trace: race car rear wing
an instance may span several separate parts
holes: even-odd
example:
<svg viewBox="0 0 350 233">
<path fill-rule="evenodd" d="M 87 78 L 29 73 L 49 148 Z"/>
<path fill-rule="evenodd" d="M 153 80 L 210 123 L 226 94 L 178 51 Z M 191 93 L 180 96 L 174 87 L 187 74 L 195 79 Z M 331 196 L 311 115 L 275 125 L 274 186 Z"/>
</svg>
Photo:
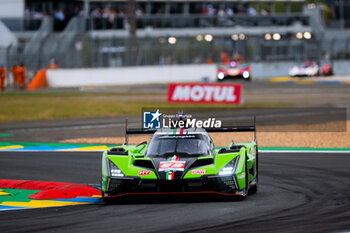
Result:
<svg viewBox="0 0 350 233">
<path fill-rule="evenodd" d="M 218 128 L 204 128 L 208 133 L 223 132 L 254 132 L 254 139 L 256 142 L 256 118 L 254 115 L 254 125 L 252 126 L 229 126 Z M 128 135 L 141 134 L 151 134 L 155 133 L 157 129 L 146 129 L 140 128 L 128 129 L 128 121 L 126 118 L 125 125 L 125 145 L 129 144 L 128 143 Z"/>
<path fill-rule="evenodd" d="M 208 132 L 247 132 L 254 131 L 255 133 L 255 126 L 226 126 L 228 127 L 214 128 L 206 128 L 204 129 Z"/>
</svg>

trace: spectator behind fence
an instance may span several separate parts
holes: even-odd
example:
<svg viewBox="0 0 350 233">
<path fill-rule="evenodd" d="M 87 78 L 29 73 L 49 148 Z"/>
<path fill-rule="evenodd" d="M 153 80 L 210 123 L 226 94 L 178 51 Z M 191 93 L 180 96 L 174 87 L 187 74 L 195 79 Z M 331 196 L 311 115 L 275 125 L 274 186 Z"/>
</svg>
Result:
<svg viewBox="0 0 350 233">
<path fill-rule="evenodd" d="M 26 85 L 26 67 L 23 62 L 18 67 L 18 81 L 20 89 L 25 89 Z"/>
<path fill-rule="evenodd" d="M 54 27 L 55 31 L 61 31 L 63 30 L 65 26 L 65 22 L 66 16 L 64 12 L 64 9 L 60 9 L 60 10 L 55 11 L 54 16 Z"/>
<path fill-rule="evenodd" d="M 234 13 L 233 9 L 229 7 L 229 8 L 226 9 L 226 12 L 227 16 L 233 16 L 234 14 Z"/>
<path fill-rule="evenodd" d="M 257 15 L 257 11 L 254 9 L 256 8 L 250 7 L 247 9 L 247 14 L 250 16 L 256 16 Z"/>
<path fill-rule="evenodd" d="M 61 9 L 57 11 L 56 11 L 54 16 L 56 20 L 62 21 L 62 23 L 65 19 L 65 16 L 64 11 L 65 10 Z"/>
<path fill-rule="evenodd" d="M 141 8 L 137 8 L 135 13 L 137 17 L 138 16 L 142 16 L 144 13 L 143 9 Z"/>
<path fill-rule="evenodd" d="M 87 16 L 82 6 L 74 5 L 74 8 L 68 6 L 71 4 L 61 4 L 62 8 L 47 12 L 36 9 L 30 6 L 26 7 L 24 11 L 24 26 L 25 30 L 38 30 L 39 27 L 42 20 L 45 16 L 53 16 L 54 20 L 54 31 L 62 31 L 73 16 L 82 18 L 90 16 L 92 29 L 114 29 L 125 28 L 126 22 L 125 14 L 127 11 L 126 5 L 112 5 L 106 1 L 105 3 L 98 4 L 97 7 L 92 7 Z M 200 17 L 199 22 L 194 23 L 201 27 L 226 26 L 233 26 L 236 20 L 231 16 L 238 15 L 256 16 L 257 14 L 266 15 L 271 15 L 268 9 L 262 9 L 259 13 L 251 4 L 241 2 L 229 5 L 214 3 L 198 3 L 202 6 L 194 11 L 195 15 L 199 13 L 205 17 Z M 142 18 L 146 13 L 142 7 L 137 6 L 135 13 L 137 17 L 137 26 L 142 29 L 147 21 Z M 163 15 L 165 12 L 165 8 L 154 4 L 150 13 L 153 15 Z M 151 24 L 160 25 L 161 18 L 159 18 L 157 22 L 151 22 Z"/>
<path fill-rule="evenodd" d="M 5 81 L 7 76 L 7 72 L 6 69 L 3 64 L 0 64 L 0 91 L 4 91 L 5 89 Z"/>
<path fill-rule="evenodd" d="M 228 65 L 230 62 L 229 54 L 226 52 L 221 52 L 220 57 L 222 66 L 223 65 Z"/>
<path fill-rule="evenodd" d="M 216 9 L 210 4 L 209 3 L 207 7 L 208 9 L 208 16 L 215 16 L 216 12 Z"/>
<path fill-rule="evenodd" d="M 222 8 L 220 8 L 217 13 L 217 16 L 220 17 L 224 17 L 226 14 L 225 10 Z"/>
<path fill-rule="evenodd" d="M 72 17 L 78 17 L 82 18 L 85 17 L 85 11 L 81 8 L 83 7 L 76 6 L 71 10 L 66 10 L 64 7 L 59 9 L 54 9 L 53 13 L 50 9 L 48 12 L 44 11 L 41 11 L 33 7 L 26 7 L 24 11 L 24 29 L 27 30 L 38 30 L 42 21 L 44 17 L 48 16 L 52 16 L 54 19 L 54 30 L 57 31 L 62 31 Z"/>
<path fill-rule="evenodd" d="M 25 18 L 30 18 L 31 16 L 31 12 L 30 8 L 26 7 L 24 13 Z"/>
<path fill-rule="evenodd" d="M 91 11 L 91 16 L 94 18 L 99 18 L 103 15 L 101 15 L 101 11 L 100 8 L 96 8 Z"/>
<path fill-rule="evenodd" d="M 78 17 L 83 18 L 85 15 L 84 10 L 79 7 L 75 7 L 73 12 L 72 15 L 74 17 Z"/>
<path fill-rule="evenodd" d="M 49 63 L 47 68 L 50 69 L 58 69 L 58 66 L 56 62 L 55 63 L 55 59 L 51 58 L 53 59 L 50 59 L 50 63 Z"/>
<path fill-rule="evenodd" d="M 203 5 L 201 11 L 201 15 L 207 15 L 209 10 L 205 5 Z"/>
<path fill-rule="evenodd" d="M 244 62 L 244 56 L 243 55 L 239 53 L 235 53 L 233 56 L 233 59 L 235 62 L 243 64 Z"/>
<path fill-rule="evenodd" d="M 18 77 L 18 66 L 16 60 L 13 64 L 12 69 L 11 67 L 11 71 L 13 79 L 13 87 L 15 90 L 19 88 Z"/>
<path fill-rule="evenodd" d="M 268 9 L 261 9 L 261 10 L 260 14 L 264 16 L 266 16 L 270 15 L 270 13 Z"/>
</svg>

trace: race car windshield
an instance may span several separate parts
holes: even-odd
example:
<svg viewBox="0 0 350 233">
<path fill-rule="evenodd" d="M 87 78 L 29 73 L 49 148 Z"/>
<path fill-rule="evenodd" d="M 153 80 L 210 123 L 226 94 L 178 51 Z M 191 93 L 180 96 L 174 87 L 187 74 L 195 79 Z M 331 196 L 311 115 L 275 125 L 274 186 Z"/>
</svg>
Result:
<svg viewBox="0 0 350 233">
<path fill-rule="evenodd" d="M 310 66 L 314 66 L 317 64 L 313 62 L 306 62 L 304 63 L 303 63 L 301 67 L 303 68 L 312 67 Z"/>
<path fill-rule="evenodd" d="M 220 69 L 224 69 L 237 68 L 243 69 L 247 68 L 247 65 L 245 64 L 237 64 L 233 65 L 223 65 L 219 66 Z"/>
<path fill-rule="evenodd" d="M 175 154 L 179 156 L 196 156 L 194 157 L 200 156 L 207 155 L 209 151 L 209 146 L 203 135 L 197 134 L 191 135 L 154 135 L 148 147 L 146 156 L 151 157 L 157 157 L 172 156 Z"/>
</svg>

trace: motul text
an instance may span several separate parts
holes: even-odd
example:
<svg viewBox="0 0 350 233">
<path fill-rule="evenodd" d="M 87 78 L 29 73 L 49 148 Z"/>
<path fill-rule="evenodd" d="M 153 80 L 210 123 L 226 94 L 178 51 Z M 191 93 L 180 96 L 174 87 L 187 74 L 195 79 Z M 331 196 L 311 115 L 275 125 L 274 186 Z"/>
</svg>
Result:
<svg viewBox="0 0 350 233">
<path fill-rule="evenodd" d="M 177 102 L 200 103 L 230 103 L 241 104 L 241 93 L 242 85 L 238 84 L 192 84 L 182 83 L 178 84 L 172 83 L 168 87 L 168 102 Z"/>
</svg>

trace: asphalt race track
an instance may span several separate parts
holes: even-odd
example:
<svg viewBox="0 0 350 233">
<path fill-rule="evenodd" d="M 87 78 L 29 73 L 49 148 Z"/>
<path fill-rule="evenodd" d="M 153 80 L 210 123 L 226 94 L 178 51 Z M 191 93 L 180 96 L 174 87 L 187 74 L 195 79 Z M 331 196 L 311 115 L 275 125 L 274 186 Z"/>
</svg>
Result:
<svg viewBox="0 0 350 233">
<path fill-rule="evenodd" d="M 195 199 L 184 200 L 174 199 L 159 201 L 154 199 L 111 205 L 99 204 L 91 205 L 20 210 L 0 211 L 0 232 L 7 232 L 299 232 L 350 232 L 350 153 L 269 153 L 260 153 L 259 161 L 260 185 L 258 193 L 250 196 L 244 201 L 226 201 L 210 199 L 199 200 Z M 74 182 L 84 184 L 98 184 L 100 177 L 100 152 L 0 152 L 0 177 L 4 179 L 19 179 Z"/>
</svg>

